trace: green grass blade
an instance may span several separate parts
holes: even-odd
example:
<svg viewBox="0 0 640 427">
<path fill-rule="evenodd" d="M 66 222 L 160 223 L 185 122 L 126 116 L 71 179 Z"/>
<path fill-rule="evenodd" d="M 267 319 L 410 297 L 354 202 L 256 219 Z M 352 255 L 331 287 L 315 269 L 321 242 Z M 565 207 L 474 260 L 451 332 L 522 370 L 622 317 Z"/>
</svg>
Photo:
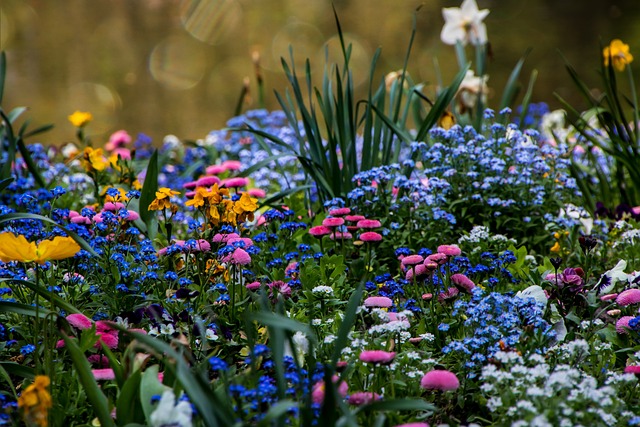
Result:
<svg viewBox="0 0 640 427">
<path fill-rule="evenodd" d="M 48 316 L 51 312 L 47 309 L 43 307 L 40 307 L 39 312 L 36 312 L 36 308 L 30 305 L 12 302 L 0 301 L 0 313 L 12 313 L 32 317 L 44 318 Z"/>
<path fill-rule="evenodd" d="M 355 322 L 356 318 L 357 310 L 362 300 L 364 285 L 361 283 L 355 290 L 349 299 L 346 310 L 338 331 L 337 337 L 334 343 L 334 349 L 331 360 L 331 365 L 334 371 L 337 363 L 340 358 L 342 350 L 348 343 L 348 335 Z"/>
<path fill-rule="evenodd" d="M 115 423 L 111 417 L 111 413 L 108 401 L 106 397 L 102 392 L 93 375 L 88 361 L 84 354 L 76 343 L 76 341 L 60 331 L 60 334 L 65 343 L 65 346 L 70 355 L 77 372 L 81 384 L 94 412 L 99 420 L 102 427 L 115 427 Z"/>
<path fill-rule="evenodd" d="M 42 296 L 47 300 L 50 301 L 59 308 L 63 310 L 69 314 L 76 313 L 81 313 L 78 309 L 57 295 L 50 292 L 43 287 L 39 287 L 34 283 L 29 281 L 16 279 L 6 278 L 1 278 L 0 283 L 4 282 L 13 283 L 24 286 L 29 289 L 38 294 Z"/>
<path fill-rule="evenodd" d="M 4 87 L 6 79 L 6 55 L 4 51 L 0 52 L 0 104 L 1 106 L 4 92 Z"/>
<path fill-rule="evenodd" d="M 518 79 L 525 61 L 531 51 L 529 47 L 513 69 L 507 82 L 504 89 L 502 98 L 500 104 L 500 110 L 510 106 L 514 101 L 517 94 L 518 88 Z"/>
</svg>

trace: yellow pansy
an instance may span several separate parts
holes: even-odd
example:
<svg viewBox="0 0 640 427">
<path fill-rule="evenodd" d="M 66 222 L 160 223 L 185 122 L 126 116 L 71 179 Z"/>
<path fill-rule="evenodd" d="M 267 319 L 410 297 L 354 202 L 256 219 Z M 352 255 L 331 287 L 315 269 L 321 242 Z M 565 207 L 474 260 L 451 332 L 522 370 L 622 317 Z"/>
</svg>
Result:
<svg viewBox="0 0 640 427">
<path fill-rule="evenodd" d="M 34 382 L 25 389 L 19 397 L 17 402 L 19 407 L 22 411 L 24 421 L 28 425 L 37 425 L 41 427 L 46 427 L 48 424 L 48 411 L 52 406 L 52 399 L 47 389 L 50 384 L 50 380 L 48 376 L 42 375 L 35 376 Z"/>
<path fill-rule="evenodd" d="M 0 259 L 4 262 L 16 261 L 23 262 L 35 262 L 43 265 L 47 260 L 58 260 L 74 256 L 80 250 L 80 246 L 70 237 L 62 237 L 58 236 L 51 240 L 44 240 L 37 244 L 26 240 L 24 236 L 20 235 L 17 236 L 12 233 L 2 233 L 0 236 Z"/>
<path fill-rule="evenodd" d="M 614 39 L 610 44 L 603 49 L 604 65 L 608 67 L 610 58 L 611 58 L 612 64 L 615 69 L 619 71 L 624 71 L 625 67 L 633 61 L 633 57 L 629 51 L 629 45 L 625 44 L 619 39 Z"/>
<path fill-rule="evenodd" d="M 180 192 L 172 190 L 166 187 L 161 187 L 156 193 L 156 198 L 149 206 L 148 210 L 157 210 L 170 209 L 172 206 L 170 199 L 173 196 L 180 194 Z"/>
<path fill-rule="evenodd" d="M 86 170 L 90 172 L 95 171 L 104 171 L 109 164 L 109 161 L 104 157 L 103 152 L 101 148 L 95 150 L 90 147 L 86 147 L 84 151 L 83 159 L 83 163 Z"/>
<path fill-rule="evenodd" d="M 74 113 L 68 116 L 68 120 L 72 123 L 72 125 L 78 128 L 81 128 L 88 124 L 93 118 L 92 114 L 88 112 L 75 111 Z"/>
</svg>

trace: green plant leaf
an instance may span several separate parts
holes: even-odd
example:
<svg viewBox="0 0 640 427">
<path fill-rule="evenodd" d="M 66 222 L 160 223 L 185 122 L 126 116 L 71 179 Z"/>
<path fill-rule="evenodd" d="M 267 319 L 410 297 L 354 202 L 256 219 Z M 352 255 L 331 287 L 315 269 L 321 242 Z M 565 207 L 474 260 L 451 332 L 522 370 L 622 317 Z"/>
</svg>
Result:
<svg viewBox="0 0 640 427">
<path fill-rule="evenodd" d="M 6 55 L 4 51 L 0 52 L 0 106 L 2 103 L 4 91 L 4 87 L 6 78 Z"/>
<path fill-rule="evenodd" d="M 147 421 L 150 417 L 155 408 L 152 402 L 152 397 L 155 395 L 162 395 L 164 391 L 170 390 L 170 388 L 163 385 L 158 379 L 159 365 L 153 365 L 145 370 L 142 377 L 140 385 L 140 400 L 142 404 L 142 408 Z"/>
<path fill-rule="evenodd" d="M 50 301 L 59 308 L 65 311 L 69 314 L 74 313 L 81 313 L 78 309 L 57 295 L 50 292 L 45 288 L 37 286 L 35 283 L 28 281 L 16 279 L 2 278 L 1 277 L 0 282 L 4 282 L 13 283 L 24 286 L 29 289 L 37 293 L 42 296 L 48 301 Z"/>
<path fill-rule="evenodd" d="M 3 179 L 0 180 L 0 192 L 1 192 L 11 184 L 15 179 L 16 178 L 10 177 L 9 178 Z"/>
<path fill-rule="evenodd" d="M 532 49 L 528 48 L 521 58 L 516 64 L 512 71 L 503 91 L 503 95 L 500 104 L 500 110 L 510 106 L 514 102 L 517 95 L 518 89 L 518 79 L 525 61 Z"/>
<path fill-rule="evenodd" d="M 401 411 L 405 410 L 410 411 L 425 411 L 432 412 L 436 409 L 434 405 L 420 399 L 394 399 L 390 400 L 382 400 L 373 402 L 363 406 L 356 411 L 359 412 L 364 412 L 391 411 Z"/>
<path fill-rule="evenodd" d="M 336 365 L 340 358 L 342 350 L 348 343 L 348 336 L 355 322 L 357 310 L 362 300 L 364 285 L 361 283 L 352 294 L 350 298 L 338 331 L 337 337 L 334 343 L 334 349 L 331 361 L 331 366 L 335 369 Z"/>
<path fill-rule="evenodd" d="M 137 369 L 133 374 L 129 376 L 118 394 L 116 405 L 116 420 L 118 425 L 133 423 L 144 422 L 144 414 L 141 406 L 141 402 L 138 398 L 140 388 L 141 376 L 141 370 Z"/>
<path fill-rule="evenodd" d="M 33 306 L 14 302 L 0 301 L 0 313 L 13 313 L 26 316 L 44 318 L 52 312 L 47 309 L 41 306 L 38 313 L 36 313 L 36 308 Z"/>
<path fill-rule="evenodd" d="M 148 163 L 145 177 L 139 201 L 139 211 L 140 217 L 146 226 L 148 238 L 153 239 L 156 233 L 157 225 L 155 228 L 156 218 L 155 211 L 150 211 L 149 206 L 155 199 L 155 194 L 158 190 L 158 150 L 156 149 L 151 156 Z"/>
<path fill-rule="evenodd" d="M 93 375 L 88 361 L 81 349 L 77 345 L 75 340 L 60 331 L 60 334 L 70 355 L 77 372 L 81 384 L 94 412 L 99 420 L 102 427 L 115 427 L 115 423 L 111 417 L 111 413 L 108 401 L 106 397 L 102 392 Z"/>
</svg>

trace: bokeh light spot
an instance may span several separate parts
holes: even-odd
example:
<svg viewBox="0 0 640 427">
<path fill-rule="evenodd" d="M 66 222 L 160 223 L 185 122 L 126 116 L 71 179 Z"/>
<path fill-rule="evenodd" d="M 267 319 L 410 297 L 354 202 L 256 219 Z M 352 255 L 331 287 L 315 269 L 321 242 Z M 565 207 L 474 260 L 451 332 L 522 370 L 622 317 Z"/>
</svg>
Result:
<svg viewBox="0 0 640 427">
<path fill-rule="evenodd" d="M 234 29 L 239 28 L 242 18 L 242 10 L 237 0 L 183 0 L 181 4 L 180 16 L 184 29 L 197 39 L 206 43 L 213 45 L 220 44 L 232 34 Z"/>
<path fill-rule="evenodd" d="M 353 81 L 356 86 L 368 80 L 371 63 L 371 59 L 368 45 L 361 39 L 349 33 L 343 33 L 346 48 L 351 44 L 350 67 L 353 73 Z M 339 64 L 341 67 L 344 62 L 339 36 L 336 34 L 327 40 L 320 50 L 319 57 L 323 65 L 327 57 L 327 64 Z M 328 57 L 326 53 L 328 48 Z"/>
<path fill-rule="evenodd" d="M 293 47 L 294 58 L 296 66 L 302 66 L 310 52 L 316 51 L 322 44 L 324 40 L 322 33 L 316 26 L 302 22 L 293 22 L 284 26 L 274 37 L 272 43 L 272 54 L 274 63 L 279 71 L 281 68 L 281 58 L 285 58 L 289 62 L 289 47 Z"/>
<path fill-rule="evenodd" d="M 176 36 L 172 36 L 159 43 L 153 50 L 149 59 L 149 69 L 154 79 L 162 85 L 172 89 L 184 90 L 193 87 L 201 80 L 204 75 L 206 67 L 206 56 L 198 43 L 186 37 Z"/>
</svg>

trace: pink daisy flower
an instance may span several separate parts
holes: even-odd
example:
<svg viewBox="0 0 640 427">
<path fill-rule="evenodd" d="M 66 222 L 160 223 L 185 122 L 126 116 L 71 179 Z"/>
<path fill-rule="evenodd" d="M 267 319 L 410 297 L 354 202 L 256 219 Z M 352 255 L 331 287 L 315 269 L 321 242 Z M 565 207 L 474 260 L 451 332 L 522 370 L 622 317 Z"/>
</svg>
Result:
<svg viewBox="0 0 640 427">
<path fill-rule="evenodd" d="M 629 321 L 635 318 L 632 316 L 623 316 L 617 321 L 615 326 L 617 333 L 622 334 L 628 334 L 629 329 L 630 329 L 629 325 Z"/>
<path fill-rule="evenodd" d="M 93 368 L 92 373 L 94 377 L 97 381 L 104 381 L 113 380 L 115 379 L 115 375 L 113 369 L 109 368 L 104 368 L 106 369 L 94 369 Z"/>
<path fill-rule="evenodd" d="M 459 381 L 455 374 L 447 370 L 434 370 L 425 374 L 421 381 L 421 387 L 425 389 L 429 389 L 445 391 L 456 390 L 460 385 Z"/>
<path fill-rule="evenodd" d="M 365 299 L 364 304 L 365 307 L 370 307 L 387 308 L 392 306 L 393 302 L 390 298 L 382 296 L 373 296 Z"/>
<path fill-rule="evenodd" d="M 436 252 L 446 255 L 450 257 L 453 256 L 459 256 L 461 253 L 461 249 L 456 245 L 439 245 Z"/>
<path fill-rule="evenodd" d="M 236 177 L 232 178 L 229 178 L 222 181 L 222 186 L 226 187 L 227 188 L 235 188 L 244 187 L 248 185 L 249 181 L 247 178 L 241 177 Z"/>
<path fill-rule="evenodd" d="M 210 166 L 209 166 L 205 169 L 205 173 L 208 175 L 218 175 L 226 171 L 226 168 L 221 165 L 212 165 Z"/>
<path fill-rule="evenodd" d="M 469 293 L 475 288 L 475 283 L 466 276 L 460 273 L 456 273 L 451 276 L 451 282 L 455 285 Z"/>
<path fill-rule="evenodd" d="M 368 229 L 377 228 L 381 227 L 381 223 L 379 220 L 371 219 L 364 219 L 357 222 L 357 227 L 359 228 Z"/>
<path fill-rule="evenodd" d="M 331 230 L 327 227 L 323 225 L 319 225 L 321 226 L 316 226 L 309 229 L 309 234 L 310 234 L 315 237 L 321 237 L 326 235 L 331 234 Z"/>
<path fill-rule="evenodd" d="M 346 207 L 342 208 L 338 208 L 332 209 L 329 211 L 329 215 L 334 216 L 344 216 L 350 214 L 351 211 L 350 208 Z"/>
<path fill-rule="evenodd" d="M 425 260 L 424 259 L 421 255 L 415 254 L 413 255 L 409 255 L 404 257 L 401 262 L 403 266 L 411 266 L 416 265 L 421 263 Z"/>
<path fill-rule="evenodd" d="M 359 391 L 361 392 L 356 392 L 351 394 L 347 400 L 349 404 L 356 406 L 361 406 L 381 399 L 381 396 L 376 393 Z"/>
<path fill-rule="evenodd" d="M 326 227 L 337 227 L 343 225 L 345 221 L 343 218 L 330 217 L 323 219 L 322 225 Z"/>
<path fill-rule="evenodd" d="M 80 313 L 70 314 L 70 315 L 66 316 L 66 320 L 74 327 L 80 330 L 84 330 L 92 328 L 93 322 L 88 317 Z"/>
<path fill-rule="evenodd" d="M 388 352 L 381 350 L 365 350 L 360 353 L 359 358 L 362 362 L 368 363 L 379 364 L 390 364 L 396 356 L 396 352 Z"/>
<path fill-rule="evenodd" d="M 619 294 L 616 299 L 616 303 L 621 306 L 626 306 L 634 304 L 640 303 L 640 289 L 627 289 Z"/>
<path fill-rule="evenodd" d="M 382 240 L 382 236 L 378 233 L 374 232 L 365 232 L 360 234 L 359 239 L 364 242 L 378 242 Z"/>
</svg>

